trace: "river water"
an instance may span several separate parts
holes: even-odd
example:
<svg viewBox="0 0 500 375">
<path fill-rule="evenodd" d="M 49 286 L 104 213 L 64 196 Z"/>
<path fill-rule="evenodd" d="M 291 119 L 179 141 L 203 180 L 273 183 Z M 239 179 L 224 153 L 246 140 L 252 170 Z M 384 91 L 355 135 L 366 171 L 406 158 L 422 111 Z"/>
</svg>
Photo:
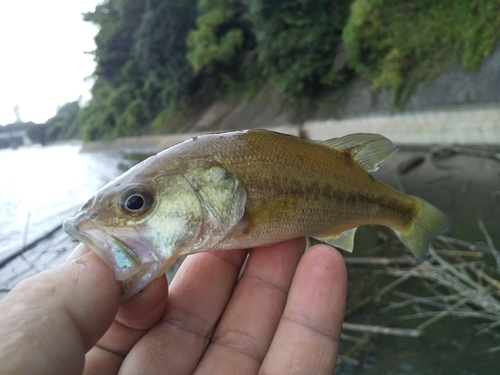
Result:
<svg viewBox="0 0 500 375">
<path fill-rule="evenodd" d="M 2 172 L 0 182 L 0 250 L 0 254 L 16 250 L 45 234 L 60 224 L 67 217 L 72 215 L 100 188 L 112 179 L 121 173 L 119 166 L 122 159 L 119 154 L 109 153 L 92 153 L 84 154 L 80 153 L 81 144 L 76 143 L 42 146 L 38 145 L 16 149 L 0 149 L 0 167 Z"/>
</svg>

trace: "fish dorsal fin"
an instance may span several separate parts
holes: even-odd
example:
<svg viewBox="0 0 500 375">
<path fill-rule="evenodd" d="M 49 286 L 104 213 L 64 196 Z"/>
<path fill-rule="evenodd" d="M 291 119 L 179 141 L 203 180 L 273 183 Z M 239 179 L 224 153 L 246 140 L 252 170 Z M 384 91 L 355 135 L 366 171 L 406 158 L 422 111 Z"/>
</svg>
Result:
<svg viewBox="0 0 500 375">
<path fill-rule="evenodd" d="M 378 164 L 396 152 L 397 148 L 390 140 L 381 135 L 366 133 L 356 133 L 333 139 L 322 141 L 320 143 L 341 152 L 348 154 L 367 171 L 376 171 L 378 168 Z"/>
<path fill-rule="evenodd" d="M 333 237 L 323 237 L 325 238 L 315 237 L 315 238 L 328 244 L 335 247 L 338 247 L 349 252 L 353 252 L 354 241 L 354 237 L 357 227 L 343 232 L 338 235 L 339 236 Z"/>
</svg>

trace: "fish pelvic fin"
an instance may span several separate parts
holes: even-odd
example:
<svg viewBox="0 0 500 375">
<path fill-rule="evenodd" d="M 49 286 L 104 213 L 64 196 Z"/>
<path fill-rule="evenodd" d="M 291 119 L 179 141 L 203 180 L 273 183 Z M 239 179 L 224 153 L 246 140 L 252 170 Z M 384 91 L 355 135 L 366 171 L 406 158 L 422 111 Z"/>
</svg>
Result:
<svg viewBox="0 0 500 375">
<path fill-rule="evenodd" d="M 381 135 L 368 133 L 355 133 L 338 138 L 334 138 L 329 140 L 321 141 L 319 143 L 334 149 L 347 155 L 353 159 L 367 171 L 376 171 L 379 164 L 398 150 L 396 146 L 388 139 Z"/>
<path fill-rule="evenodd" d="M 417 197 L 412 197 L 418 203 L 417 213 L 412 221 L 402 230 L 394 230 L 405 246 L 410 250 L 419 261 L 423 261 L 427 255 L 428 249 L 434 239 L 448 230 L 452 226 L 451 222 L 444 213 L 429 203 L 422 199 Z"/>
<path fill-rule="evenodd" d="M 353 252 L 354 242 L 354 237 L 357 227 L 343 232 L 338 235 L 339 236 L 333 237 L 327 237 L 323 238 L 317 237 L 313 237 L 328 244 L 332 246 L 337 247 L 349 252 Z"/>
</svg>

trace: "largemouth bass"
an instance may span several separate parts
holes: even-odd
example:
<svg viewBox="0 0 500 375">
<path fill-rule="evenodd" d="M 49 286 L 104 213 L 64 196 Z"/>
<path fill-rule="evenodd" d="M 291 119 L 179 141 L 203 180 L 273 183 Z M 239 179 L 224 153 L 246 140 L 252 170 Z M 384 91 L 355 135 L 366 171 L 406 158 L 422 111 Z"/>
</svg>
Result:
<svg viewBox="0 0 500 375">
<path fill-rule="evenodd" d="M 354 231 L 359 225 L 378 224 L 390 227 L 417 258 L 424 258 L 431 241 L 450 227 L 449 221 L 442 212 L 422 199 L 403 194 L 376 180 L 367 172 L 376 170 L 378 164 L 398 150 L 387 138 L 374 134 L 354 134 L 339 138 L 316 142 L 265 130 L 249 130 L 199 136 L 169 148 L 147 159 L 108 184 L 86 203 L 76 216 L 65 221 L 63 225 L 67 232 L 89 246 L 114 270 L 116 278 L 124 282 L 123 298 L 131 296 L 164 272 L 179 256 L 216 249 L 241 249 L 267 245 L 301 236 L 310 236 L 352 252 Z"/>
</svg>

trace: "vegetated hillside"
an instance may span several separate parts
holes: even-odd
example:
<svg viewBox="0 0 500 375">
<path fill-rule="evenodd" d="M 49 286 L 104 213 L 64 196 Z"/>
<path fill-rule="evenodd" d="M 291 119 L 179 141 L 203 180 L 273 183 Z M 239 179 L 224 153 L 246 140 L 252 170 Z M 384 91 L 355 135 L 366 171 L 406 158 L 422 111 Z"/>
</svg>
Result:
<svg viewBox="0 0 500 375">
<path fill-rule="evenodd" d="M 94 54 L 97 64 L 92 101 L 81 110 L 78 120 L 84 140 L 111 138 L 154 131 L 173 132 L 194 128 L 201 129 L 259 126 L 262 122 L 301 122 L 310 117 L 319 118 L 350 113 L 342 108 L 346 97 L 355 95 L 352 87 L 358 85 L 363 95 L 372 90 L 384 90 L 390 94 L 390 108 L 403 108 L 418 83 L 428 81 L 447 71 L 461 67 L 467 70 L 477 69 L 483 59 L 491 54 L 500 34 L 500 3 L 486 0 L 416 0 L 411 2 L 396 0 L 253 0 L 109 0 L 85 15 L 85 20 L 99 26 Z"/>
</svg>

